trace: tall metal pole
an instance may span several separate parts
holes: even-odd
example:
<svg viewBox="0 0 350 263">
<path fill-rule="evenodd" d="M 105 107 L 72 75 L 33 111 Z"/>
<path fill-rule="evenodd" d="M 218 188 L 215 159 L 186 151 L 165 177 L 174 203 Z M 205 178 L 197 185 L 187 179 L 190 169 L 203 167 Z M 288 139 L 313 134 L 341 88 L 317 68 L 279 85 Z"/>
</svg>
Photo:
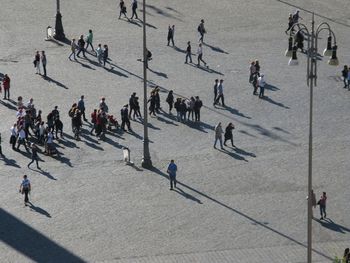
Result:
<svg viewBox="0 0 350 263">
<path fill-rule="evenodd" d="M 143 0 L 143 73 L 144 95 L 144 131 L 143 150 L 142 167 L 147 168 L 151 168 L 152 166 L 151 158 L 149 149 L 148 128 L 148 121 L 147 100 L 147 63 L 148 63 L 147 59 L 147 55 L 146 34 L 146 11 L 145 13 L 146 5 L 146 0 Z"/>
<path fill-rule="evenodd" d="M 60 12 L 60 0 L 56 0 L 56 5 L 57 7 L 55 27 L 55 34 L 54 38 L 58 40 L 64 40 L 65 38 L 65 36 L 63 28 L 62 20 L 62 16 Z"/>
<path fill-rule="evenodd" d="M 316 77 L 315 67 L 316 61 L 315 57 L 316 55 L 315 45 L 315 41 L 314 22 L 314 13 L 312 19 L 311 42 L 311 48 L 308 52 L 309 59 L 311 59 L 311 63 L 308 63 L 308 74 L 310 86 L 310 97 L 309 120 L 309 144 L 308 167 L 308 211 L 307 216 L 308 214 L 307 225 L 307 244 L 308 242 L 307 251 L 307 263 L 312 263 L 312 216 L 313 218 L 312 211 L 312 202 L 313 198 L 312 189 L 312 140 L 313 138 L 312 133 L 313 111 L 313 89 L 314 81 Z"/>
</svg>

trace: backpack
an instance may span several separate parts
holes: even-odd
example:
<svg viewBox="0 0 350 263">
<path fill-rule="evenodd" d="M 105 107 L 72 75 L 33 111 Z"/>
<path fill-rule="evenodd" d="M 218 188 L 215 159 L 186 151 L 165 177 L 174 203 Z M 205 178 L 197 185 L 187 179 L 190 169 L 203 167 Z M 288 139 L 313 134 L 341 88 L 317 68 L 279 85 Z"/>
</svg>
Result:
<svg viewBox="0 0 350 263">
<path fill-rule="evenodd" d="M 198 32 L 201 33 L 201 26 L 199 25 L 197 29 Z"/>
</svg>

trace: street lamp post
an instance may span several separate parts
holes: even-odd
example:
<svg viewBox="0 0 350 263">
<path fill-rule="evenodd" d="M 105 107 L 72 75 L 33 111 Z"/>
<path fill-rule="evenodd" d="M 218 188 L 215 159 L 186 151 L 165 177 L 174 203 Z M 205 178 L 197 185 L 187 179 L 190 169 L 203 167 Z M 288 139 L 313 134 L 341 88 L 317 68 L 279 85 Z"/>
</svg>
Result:
<svg viewBox="0 0 350 263">
<path fill-rule="evenodd" d="M 142 167 L 147 168 L 149 168 L 148 169 L 152 167 L 152 163 L 149 149 L 148 128 L 148 121 L 147 100 L 147 55 L 146 34 L 146 0 L 143 0 L 143 73 L 144 95 L 144 123 L 143 121 L 144 129 L 143 151 L 142 166 Z"/>
<path fill-rule="evenodd" d="M 62 20 L 62 16 L 60 12 L 60 0 L 56 0 L 57 11 L 56 14 L 55 31 L 55 33 L 54 38 L 58 40 L 64 40 L 65 38 L 65 36 L 63 28 Z"/>
<path fill-rule="evenodd" d="M 312 15 L 312 22 L 311 35 L 305 25 L 301 23 L 296 24 L 291 28 L 290 33 L 290 39 L 292 35 L 292 31 L 296 25 L 299 29 L 296 35 L 300 32 L 301 34 L 304 29 L 308 35 L 307 66 L 307 84 L 310 88 L 309 127 L 308 166 L 308 210 L 307 231 L 307 263 L 312 263 L 312 148 L 313 136 L 312 132 L 313 112 L 313 87 L 317 85 L 317 60 L 318 52 L 317 54 L 318 37 L 319 33 L 323 30 L 328 30 L 329 34 L 327 42 L 327 47 L 324 52 L 324 55 L 332 55 L 328 62 L 329 65 L 335 65 L 335 66 L 339 64 L 336 53 L 337 49 L 336 40 L 334 33 L 331 29 L 328 23 L 324 22 L 319 25 L 315 32 L 314 17 L 314 12 Z M 292 56 L 289 62 L 289 65 L 298 65 L 296 53 L 297 51 L 297 46 L 294 46 L 291 52 L 286 52 L 286 56 Z M 333 35 L 334 41 L 334 46 L 331 45 Z M 290 44 L 288 50 L 290 51 Z"/>
</svg>

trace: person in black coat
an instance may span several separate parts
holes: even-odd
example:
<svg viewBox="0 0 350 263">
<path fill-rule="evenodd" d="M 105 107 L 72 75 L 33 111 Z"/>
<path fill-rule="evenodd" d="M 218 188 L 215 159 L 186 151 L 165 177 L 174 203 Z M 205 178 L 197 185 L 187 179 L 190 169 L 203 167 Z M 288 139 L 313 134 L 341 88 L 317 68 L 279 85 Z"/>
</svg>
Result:
<svg viewBox="0 0 350 263">
<path fill-rule="evenodd" d="M 131 114 L 133 110 L 134 112 L 134 120 L 135 118 L 136 107 L 135 102 L 136 92 L 135 92 L 130 96 L 129 101 L 130 110 L 129 113 L 129 119 L 131 118 Z"/>
<path fill-rule="evenodd" d="M 83 35 L 81 35 L 79 41 L 78 39 L 78 44 L 79 50 L 77 54 L 77 57 L 79 57 L 80 52 L 82 52 L 84 57 L 86 57 L 85 54 L 85 43 Z"/>
<path fill-rule="evenodd" d="M 232 130 L 235 128 L 233 124 L 231 123 L 229 123 L 225 130 L 224 139 L 224 144 L 226 147 L 226 141 L 231 140 L 232 147 L 236 147 L 235 146 L 233 143 L 233 137 Z"/>
<path fill-rule="evenodd" d="M 156 97 L 154 91 L 153 92 L 152 90 L 151 95 L 148 101 L 150 103 L 149 110 L 150 111 L 149 113 L 151 116 L 153 112 L 153 116 L 156 116 L 155 112 L 156 102 Z"/>
<path fill-rule="evenodd" d="M 173 92 L 174 91 L 170 90 L 166 99 L 167 104 L 168 102 L 169 108 L 169 114 L 171 114 L 171 111 L 173 107 L 174 99 Z"/>
<path fill-rule="evenodd" d="M 177 113 L 177 120 L 180 121 L 181 121 L 180 106 L 181 102 L 181 98 L 177 98 L 175 104 L 174 102 L 174 107 Z"/>
<path fill-rule="evenodd" d="M 126 19 L 127 17 L 128 22 L 129 20 L 129 19 L 126 14 L 127 12 L 124 0 L 120 0 L 120 5 L 119 3 L 120 9 L 120 13 L 119 18 L 120 20 L 122 13 Z"/>
<path fill-rule="evenodd" d="M 344 65 L 344 67 L 342 71 L 342 75 L 343 79 L 344 87 L 345 88 L 349 87 L 348 78 L 349 70 L 347 65 Z"/>
<path fill-rule="evenodd" d="M 133 131 L 132 130 L 130 126 L 130 123 L 128 111 L 128 104 L 126 104 L 126 106 L 125 104 L 121 110 L 121 119 L 122 121 L 121 126 L 122 130 L 126 131 L 125 127 L 125 123 L 127 126 L 129 131 Z"/>
<path fill-rule="evenodd" d="M 196 98 L 194 105 L 195 121 L 199 121 L 198 122 L 200 121 L 200 110 L 203 105 L 202 101 L 199 98 L 199 96 L 194 97 Z"/>
<path fill-rule="evenodd" d="M 185 122 L 186 120 L 186 114 L 187 108 L 185 99 L 183 99 L 180 104 L 179 106 L 180 116 L 181 121 Z"/>
<path fill-rule="evenodd" d="M 168 30 L 168 34 L 167 38 L 168 42 L 167 46 L 169 46 L 171 40 L 173 47 L 174 45 L 174 30 L 175 26 L 173 24 L 172 28 L 169 24 Z"/>
</svg>

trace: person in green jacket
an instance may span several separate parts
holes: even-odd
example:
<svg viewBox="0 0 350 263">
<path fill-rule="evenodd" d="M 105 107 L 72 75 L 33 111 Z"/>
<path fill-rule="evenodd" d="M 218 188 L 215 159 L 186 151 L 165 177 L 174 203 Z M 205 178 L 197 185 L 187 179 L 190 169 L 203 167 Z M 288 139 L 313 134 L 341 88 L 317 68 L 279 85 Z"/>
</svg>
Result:
<svg viewBox="0 0 350 263">
<path fill-rule="evenodd" d="M 92 49 L 93 52 L 94 50 L 94 48 L 92 44 L 93 40 L 93 34 L 91 29 L 89 29 L 89 31 L 86 41 L 87 44 L 86 49 L 86 51 L 89 46 L 90 45 Z"/>
</svg>

